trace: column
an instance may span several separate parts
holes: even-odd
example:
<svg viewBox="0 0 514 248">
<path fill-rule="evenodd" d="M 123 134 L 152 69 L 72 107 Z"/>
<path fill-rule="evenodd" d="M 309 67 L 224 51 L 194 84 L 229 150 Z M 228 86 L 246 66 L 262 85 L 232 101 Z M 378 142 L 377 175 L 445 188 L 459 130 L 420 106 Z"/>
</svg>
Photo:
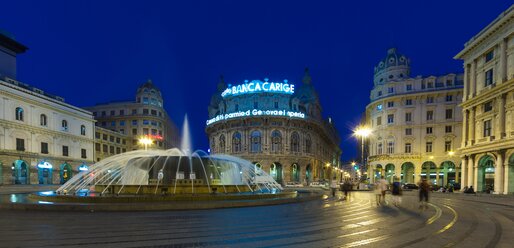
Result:
<svg viewBox="0 0 514 248">
<path fill-rule="evenodd" d="M 471 63 L 470 76 L 469 74 L 470 80 L 470 90 L 469 94 L 468 99 L 473 98 L 471 97 L 475 96 L 476 88 L 476 61 L 474 61 Z"/>
<path fill-rule="evenodd" d="M 416 183 L 420 181 L 421 181 L 421 164 L 417 165 L 414 166 L 415 179 L 414 183 Z"/>
<path fill-rule="evenodd" d="M 473 157 L 471 156 L 468 157 L 467 175 L 466 186 L 470 186 L 473 185 L 473 177 L 474 173 L 473 168 L 474 170 L 474 164 Z M 476 190 L 476 185 L 474 187 Z"/>
<path fill-rule="evenodd" d="M 469 140 L 469 144 L 467 145 L 473 145 L 475 142 L 475 107 L 472 107 L 470 110 L 469 122 L 468 127 L 469 125 L 469 136 L 468 134 Z"/>
<path fill-rule="evenodd" d="M 502 194 L 503 192 L 503 156 L 502 152 L 499 152 L 498 155 L 495 165 L 494 185 L 494 193 L 497 194 Z"/>
<path fill-rule="evenodd" d="M 478 189 L 478 161 L 474 161 L 473 168 L 473 183 L 475 191 L 479 190 Z M 483 188 L 482 191 L 484 190 Z"/>
<path fill-rule="evenodd" d="M 469 83 L 470 76 L 469 78 L 470 69 L 469 64 L 464 64 L 464 82 L 463 97 L 462 102 L 466 101 L 468 97 L 470 89 L 470 81 Z"/>
<path fill-rule="evenodd" d="M 495 133 L 496 137 L 496 139 L 502 139 L 503 135 L 505 132 L 505 107 L 505 99 L 503 94 L 498 97 L 497 96 L 498 108 L 498 114 L 497 121 L 498 121 L 497 125 L 497 129 Z"/>
<path fill-rule="evenodd" d="M 457 183 L 461 183 L 461 187 L 462 187 L 464 180 L 461 182 L 459 174 L 459 172 L 462 172 L 462 174 L 465 170 L 466 161 L 464 157 L 461 162 L 461 166 L 460 168 L 456 166 L 455 178 L 455 182 Z M 462 179 L 466 178 L 465 177 L 464 173 L 462 176 Z"/>
<path fill-rule="evenodd" d="M 463 117 L 462 130 L 461 147 L 465 147 L 467 145 L 468 137 L 468 117 L 468 110 L 464 109 L 463 112 Z"/>
<path fill-rule="evenodd" d="M 503 194 L 513 193 L 514 192 L 509 192 L 509 175 L 510 171 L 508 158 L 506 156 L 503 166 L 503 179 L 504 177 L 503 184 Z"/>
<path fill-rule="evenodd" d="M 440 177 L 439 176 L 439 171 L 440 173 L 439 168 L 436 164 L 436 170 L 435 168 L 436 176 L 436 184 L 439 185 L 443 185 L 443 183 L 440 184 L 439 181 Z M 429 175 L 428 178 L 430 178 Z"/>
<path fill-rule="evenodd" d="M 496 83 L 502 83 L 506 81 L 507 79 L 507 39 L 504 39 L 500 44 L 500 63 L 499 67 L 500 73 L 500 80 Z"/>
</svg>

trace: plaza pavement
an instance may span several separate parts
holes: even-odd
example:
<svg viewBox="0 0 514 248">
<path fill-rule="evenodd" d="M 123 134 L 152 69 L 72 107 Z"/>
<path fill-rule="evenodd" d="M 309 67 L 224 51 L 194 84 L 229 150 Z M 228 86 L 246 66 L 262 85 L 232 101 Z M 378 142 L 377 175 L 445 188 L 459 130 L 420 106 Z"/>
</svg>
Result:
<svg viewBox="0 0 514 248">
<path fill-rule="evenodd" d="M 300 203 L 269 206 L 208 210 L 145 212 L 55 212 L 33 211 L 0 211 L 0 247 L 170 247 L 354 247 L 513 247 L 514 241 L 514 198 L 510 196 L 448 194 L 432 193 L 428 210 L 419 210 L 415 191 L 404 193 L 401 208 L 393 207 L 388 194 L 386 204 L 377 207 L 373 194 L 369 192 L 353 192 L 349 200 L 343 201 L 339 197 Z M 7 188 L 1 186 L 0 191 L 5 193 Z M 11 186 L 8 191 L 14 191 Z"/>
</svg>

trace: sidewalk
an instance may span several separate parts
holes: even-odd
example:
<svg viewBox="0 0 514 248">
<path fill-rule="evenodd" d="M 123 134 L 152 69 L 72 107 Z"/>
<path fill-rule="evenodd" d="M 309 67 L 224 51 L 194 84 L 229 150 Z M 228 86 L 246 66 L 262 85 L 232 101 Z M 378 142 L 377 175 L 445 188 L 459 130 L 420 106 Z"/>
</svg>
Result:
<svg viewBox="0 0 514 248">
<path fill-rule="evenodd" d="M 507 195 L 489 194 L 484 193 L 470 194 L 466 194 L 459 192 L 449 193 L 435 192 L 431 192 L 430 197 L 441 199 L 454 199 L 484 203 L 489 204 L 502 205 L 512 207 L 514 207 L 514 195 L 512 194 Z M 418 193 L 417 189 L 412 191 L 404 191 L 404 195 L 415 196 L 417 197 Z"/>
</svg>

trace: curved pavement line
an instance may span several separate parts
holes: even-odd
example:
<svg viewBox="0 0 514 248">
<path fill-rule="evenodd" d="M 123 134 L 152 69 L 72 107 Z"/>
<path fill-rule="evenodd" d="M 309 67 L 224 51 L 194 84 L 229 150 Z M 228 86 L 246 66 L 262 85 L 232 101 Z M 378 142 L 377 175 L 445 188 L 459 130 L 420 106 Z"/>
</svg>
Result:
<svg viewBox="0 0 514 248">
<path fill-rule="evenodd" d="M 458 213 L 451 207 L 447 205 L 443 204 L 443 206 L 449 209 L 453 213 L 454 217 L 451 222 L 441 229 L 434 233 L 434 235 L 436 235 L 444 232 L 453 227 L 456 222 L 457 222 L 458 218 Z"/>
</svg>

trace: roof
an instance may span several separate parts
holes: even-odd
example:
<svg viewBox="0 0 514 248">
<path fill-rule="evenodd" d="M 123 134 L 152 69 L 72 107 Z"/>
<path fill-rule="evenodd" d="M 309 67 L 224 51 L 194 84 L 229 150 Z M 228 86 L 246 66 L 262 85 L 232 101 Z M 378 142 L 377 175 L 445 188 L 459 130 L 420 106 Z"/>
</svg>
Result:
<svg viewBox="0 0 514 248">
<path fill-rule="evenodd" d="M 20 43 L 16 41 L 12 38 L 6 35 L 5 33 L 1 32 L 0 33 L 0 46 L 2 46 L 16 53 L 17 54 L 24 53 L 28 48 Z"/>
</svg>

